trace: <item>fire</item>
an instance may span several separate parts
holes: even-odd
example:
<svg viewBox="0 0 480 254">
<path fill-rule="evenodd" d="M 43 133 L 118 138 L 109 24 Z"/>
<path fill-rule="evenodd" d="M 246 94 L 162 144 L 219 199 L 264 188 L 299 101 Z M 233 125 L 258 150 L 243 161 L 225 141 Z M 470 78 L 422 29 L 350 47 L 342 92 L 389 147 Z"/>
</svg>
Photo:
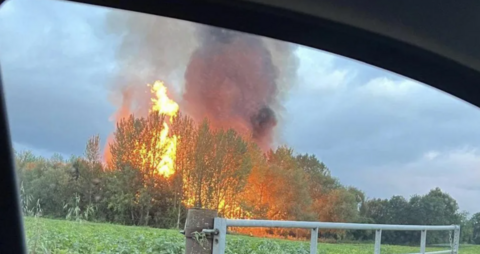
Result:
<svg viewBox="0 0 480 254">
<path fill-rule="evenodd" d="M 155 95 L 156 98 L 152 98 L 153 105 L 152 110 L 153 111 L 169 116 L 170 116 L 170 121 L 172 121 L 173 117 L 177 116 L 178 111 L 179 109 L 179 105 L 174 101 L 169 98 L 167 94 L 167 89 L 162 81 L 156 81 L 153 85 L 153 86 L 149 84 L 151 88 L 151 92 Z"/>
<path fill-rule="evenodd" d="M 169 136 L 170 126 L 173 120 L 177 115 L 180 106 L 174 101 L 167 96 L 167 89 L 162 81 L 156 81 L 153 85 L 148 84 L 154 97 L 151 99 L 152 103 L 152 107 L 150 111 L 167 116 L 163 124 L 163 128 L 158 137 L 154 137 L 155 149 L 162 151 L 160 161 L 156 167 L 157 173 L 167 177 L 171 176 L 174 172 L 174 165 L 176 157 L 176 153 L 178 137 L 174 135 Z"/>
</svg>

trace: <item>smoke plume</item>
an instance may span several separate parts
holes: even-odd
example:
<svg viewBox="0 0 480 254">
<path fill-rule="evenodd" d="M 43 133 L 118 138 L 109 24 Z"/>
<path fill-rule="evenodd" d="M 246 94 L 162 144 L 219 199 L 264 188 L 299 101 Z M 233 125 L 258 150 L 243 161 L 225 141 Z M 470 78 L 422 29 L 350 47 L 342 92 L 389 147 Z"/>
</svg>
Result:
<svg viewBox="0 0 480 254">
<path fill-rule="evenodd" d="M 206 117 L 217 127 L 233 128 L 238 130 L 251 132 L 255 140 L 264 148 L 268 148 L 271 143 L 273 130 L 277 123 L 276 115 L 274 110 L 278 104 L 277 97 L 278 91 L 276 81 L 278 77 L 278 70 L 274 65 L 270 53 L 260 37 L 213 27 L 202 27 L 197 29 L 200 45 L 191 56 L 185 75 L 185 91 L 183 95 L 184 107 L 187 112 L 199 120 Z"/>
<path fill-rule="evenodd" d="M 200 121 L 207 117 L 215 128 L 233 128 L 242 133 L 251 133 L 259 145 L 265 149 L 270 147 L 274 138 L 274 130 L 282 111 L 282 99 L 289 87 L 295 82 L 298 60 L 294 53 L 296 47 L 292 44 L 238 32 L 167 18 L 130 12 L 112 11 L 107 19 L 107 30 L 120 41 L 116 55 L 118 76 L 111 86 L 112 95 L 111 99 L 118 110 L 113 120 L 117 121 L 130 113 L 145 115 L 148 111 L 148 105 L 150 98 L 146 84 L 162 79 L 172 92 L 171 96 L 179 102 L 181 111 Z"/>
</svg>

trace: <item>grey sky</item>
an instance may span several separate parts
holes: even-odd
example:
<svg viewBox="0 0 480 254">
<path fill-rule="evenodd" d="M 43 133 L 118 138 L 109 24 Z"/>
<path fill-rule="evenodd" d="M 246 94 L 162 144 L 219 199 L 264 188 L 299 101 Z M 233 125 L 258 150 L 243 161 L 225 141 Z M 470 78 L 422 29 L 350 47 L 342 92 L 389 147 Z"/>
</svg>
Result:
<svg viewBox="0 0 480 254">
<path fill-rule="evenodd" d="M 438 185 L 459 201 L 461 208 L 475 213 L 480 209 L 480 178 L 480 150 L 480 110 L 457 99 L 422 84 L 370 66 L 327 53 L 303 47 L 296 51 L 301 60 L 298 72 L 298 84 L 293 84 L 284 104 L 285 110 L 278 131 L 279 142 L 292 146 L 299 152 L 314 153 L 330 167 L 333 174 L 346 184 L 357 186 L 371 197 L 385 197 L 423 193 Z M 109 85 L 117 78 L 115 54 L 120 38 L 104 31 L 107 9 L 47 0 L 10 0 L 0 8 L 0 62 L 2 66 L 13 142 L 17 149 L 29 149 L 39 154 L 48 156 L 54 153 L 69 154 L 82 154 L 87 137 L 99 133 L 103 139 L 114 129 L 109 117 L 116 111 L 109 99 Z"/>
</svg>

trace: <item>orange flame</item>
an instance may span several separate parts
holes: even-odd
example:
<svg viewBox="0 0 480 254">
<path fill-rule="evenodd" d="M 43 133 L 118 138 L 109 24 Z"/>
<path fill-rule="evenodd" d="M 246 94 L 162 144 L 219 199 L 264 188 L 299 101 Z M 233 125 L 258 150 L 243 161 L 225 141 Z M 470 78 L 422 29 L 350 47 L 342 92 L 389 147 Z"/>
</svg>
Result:
<svg viewBox="0 0 480 254">
<path fill-rule="evenodd" d="M 148 84 L 151 88 L 152 95 L 153 93 L 155 97 L 151 99 L 153 104 L 152 107 L 151 112 L 156 112 L 163 115 L 168 116 L 168 121 L 163 122 L 163 127 L 159 137 L 157 137 L 158 142 L 156 143 L 155 148 L 163 151 L 160 161 L 156 167 L 158 173 L 166 177 L 173 175 L 175 171 L 174 167 L 176 156 L 177 143 L 178 137 L 175 135 L 169 136 L 169 132 L 170 128 L 168 124 L 172 124 L 173 118 L 176 117 L 179 109 L 179 105 L 168 97 L 167 93 L 167 89 L 162 81 L 157 81 L 152 85 Z"/>
</svg>

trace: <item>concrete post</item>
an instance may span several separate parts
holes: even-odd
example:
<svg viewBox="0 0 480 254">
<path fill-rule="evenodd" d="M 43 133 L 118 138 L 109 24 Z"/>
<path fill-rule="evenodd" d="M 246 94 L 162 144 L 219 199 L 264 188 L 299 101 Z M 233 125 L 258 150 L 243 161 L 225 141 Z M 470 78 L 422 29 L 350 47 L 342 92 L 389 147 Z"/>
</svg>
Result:
<svg viewBox="0 0 480 254">
<path fill-rule="evenodd" d="M 203 229 L 214 229 L 214 218 L 217 217 L 217 210 L 201 209 L 194 208 L 188 210 L 185 226 L 184 232 L 186 239 L 186 245 L 185 254 L 212 254 L 213 238 L 213 234 L 209 234 L 201 233 Z"/>
</svg>

